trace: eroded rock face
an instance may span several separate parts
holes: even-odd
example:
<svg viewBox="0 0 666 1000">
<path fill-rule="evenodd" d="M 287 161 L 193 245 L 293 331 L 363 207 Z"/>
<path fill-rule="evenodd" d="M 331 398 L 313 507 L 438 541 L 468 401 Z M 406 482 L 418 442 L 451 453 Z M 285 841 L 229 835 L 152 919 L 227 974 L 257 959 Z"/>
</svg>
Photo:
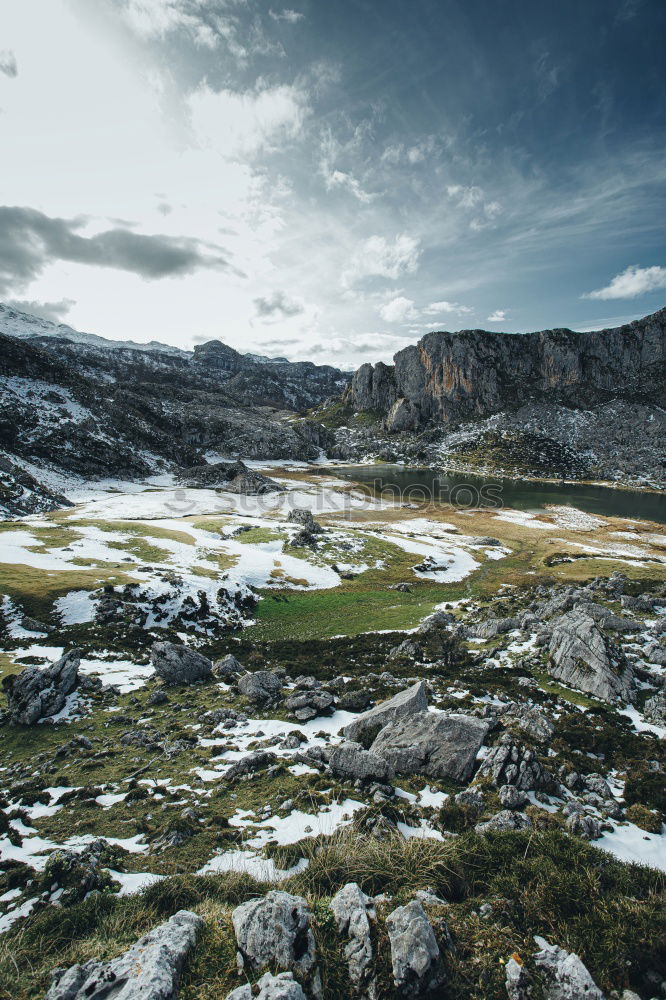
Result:
<svg viewBox="0 0 666 1000">
<path fill-rule="evenodd" d="M 620 700 L 625 703 L 633 698 L 632 685 L 633 673 L 622 652 L 602 631 L 595 620 L 585 612 L 574 610 L 564 615 L 553 623 L 553 629 L 549 649 L 549 671 L 552 676 L 566 685 L 585 692 L 602 700 L 612 702 Z"/>
<path fill-rule="evenodd" d="M 427 709 L 427 700 L 426 685 L 422 680 L 358 717 L 343 730 L 345 737 L 350 741 L 361 743 L 365 747 L 369 747 L 382 728 L 391 722 Z"/>
<path fill-rule="evenodd" d="M 495 786 L 512 785 L 524 791 L 542 790 L 547 791 L 552 785 L 553 781 L 552 777 L 541 764 L 534 752 L 513 742 L 510 736 L 504 736 L 489 752 L 479 768 L 477 773 L 479 777 L 490 777 Z"/>
<path fill-rule="evenodd" d="M 467 782 L 472 776 L 477 755 L 489 728 L 488 722 L 477 717 L 458 714 L 432 713 L 425 711 L 389 723 L 380 732 L 371 747 L 372 752 L 387 761 L 398 774 L 421 774 L 433 778 L 446 778 L 461 782 Z"/>
<path fill-rule="evenodd" d="M 395 985 L 401 995 L 415 997 L 420 996 L 440 986 L 444 980 L 444 972 L 439 948 L 431 924 L 420 902 L 414 900 L 408 904 L 396 909 L 387 917 L 386 924 L 390 942 L 393 977 Z"/>
<path fill-rule="evenodd" d="M 294 970 L 305 977 L 314 971 L 316 960 L 315 942 L 311 927 L 311 914 L 306 900 L 302 897 L 276 890 L 268 893 L 263 897 L 243 903 L 233 911 L 232 920 L 238 948 L 237 959 L 240 970 L 247 963 L 251 969 L 260 969 L 270 965 L 286 971 Z"/>
<path fill-rule="evenodd" d="M 39 719 L 51 717 L 61 711 L 65 705 L 67 697 L 77 687 L 81 650 L 75 649 L 66 653 L 58 660 L 45 668 L 34 666 L 25 667 L 18 675 L 10 675 L 3 679 L 3 688 L 7 695 L 10 718 L 14 724 L 29 725 L 36 723 Z"/>
<path fill-rule="evenodd" d="M 94 960 L 81 965 L 75 965 L 66 970 L 57 970 L 45 1000 L 134 1000 L 176 1000 L 181 972 L 186 958 L 195 944 L 197 936 L 204 924 L 203 919 L 190 911 L 182 910 L 138 940 L 127 952 L 105 964 Z"/>
<path fill-rule="evenodd" d="M 534 961 L 541 974 L 545 1000 L 604 1000 L 604 995 L 594 982 L 589 972 L 579 957 L 574 953 L 570 953 L 556 945 L 549 944 L 544 938 L 534 937 L 541 950 L 534 955 Z"/>
<path fill-rule="evenodd" d="M 504 832 L 517 830 L 532 829 L 532 822 L 528 817 L 519 812 L 508 809 L 504 809 L 494 815 L 488 820 L 475 826 L 475 832 L 482 834 L 489 832 Z"/>
<path fill-rule="evenodd" d="M 346 742 L 332 748 L 328 756 L 328 762 L 332 772 L 342 778 L 366 781 L 370 780 L 384 782 L 390 781 L 393 777 L 393 768 L 390 762 L 386 757 L 371 750 L 366 751 L 360 744 L 352 742 Z"/>
<path fill-rule="evenodd" d="M 208 680 L 212 677 L 212 665 L 211 661 L 196 651 L 184 646 L 168 642 L 155 642 L 151 650 L 151 662 L 157 675 L 168 685 L 190 684 Z"/>
<path fill-rule="evenodd" d="M 330 905 L 336 924 L 338 932 L 348 938 L 345 949 L 351 983 L 357 991 L 367 991 L 372 979 L 373 951 L 370 920 L 374 918 L 374 908 L 372 900 L 361 890 L 357 883 L 347 883 L 332 899 Z"/>
</svg>

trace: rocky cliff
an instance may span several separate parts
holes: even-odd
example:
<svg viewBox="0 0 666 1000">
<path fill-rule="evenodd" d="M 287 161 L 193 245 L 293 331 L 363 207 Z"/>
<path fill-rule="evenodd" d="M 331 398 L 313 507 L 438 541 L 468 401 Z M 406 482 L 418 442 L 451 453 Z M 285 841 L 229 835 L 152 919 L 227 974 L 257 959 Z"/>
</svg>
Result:
<svg viewBox="0 0 666 1000">
<path fill-rule="evenodd" d="M 382 416 L 388 431 L 414 430 L 432 423 L 452 426 L 500 412 L 514 410 L 528 401 L 541 401 L 573 407 L 591 407 L 618 400 L 642 404 L 663 404 L 666 381 L 666 308 L 652 315 L 618 328 L 583 334 L 561 329 L 518 335 L 475 330 L 431 333 L 395 355 L 393 368 L 382 364 L 362 366 L 355 374 L 346 399 L 355 411 L 374 412 Z"/>
</svg>

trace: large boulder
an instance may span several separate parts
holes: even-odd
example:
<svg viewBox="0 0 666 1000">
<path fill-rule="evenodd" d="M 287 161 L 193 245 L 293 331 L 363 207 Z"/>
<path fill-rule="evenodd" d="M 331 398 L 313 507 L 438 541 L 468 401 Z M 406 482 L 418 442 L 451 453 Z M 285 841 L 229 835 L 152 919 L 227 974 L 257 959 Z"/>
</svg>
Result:
<svg viewBox="0 0 666 1000">
<path fill-rule="evenodd" d="M 657 693 L 646 700 L 643 708 L 643 712 L 646 720 L 658 726 L 664 726 L 666 723 L 666 682 Z"/>
<path fill-rule="evenodd" d="M 390 942 L 393 978 L 396 987 L 401 995 L 416 997 L 434 990 L 441 985 L 444 979 L 444 972 L 439 948 L 431 924 L 420 902 L 414 900 L 408 904 L 395 909 L 385 920 Z"/>
<path fill-rule="evenodd" d="M 256 704 L 263 704 L 273 700 L 281 691 L 283 681 L 275 672 L 260 670 L 252 673 L 245 673 L 238 682 L 238 688 L 241 694 Z"/>
<path fill-rule="evenodd" d="M 277 890 L 242 904 L 233 910 L 232 921 L 238 947 L 237 958 L 239 969 L 243 969 L 246 963 L 251 970 L 257 970 L 270 965 L 286 971 L 294 970 L 305 977 L 314 970 L 316 962 L 315 942 L 311 926 L 311 913 L 305 898 Z"/>
<path fill-rule="evenodd" d="M 357 883 L 347 883 L 332 899 L 330 905 L 338 932 L 348 938 L 344 951 L 347 960 L 350 980 L 356 991 L 367 991 L 371 996 L 374 991 L 371 986 L 372 979 L 373 951 L 370 920 L 374 917 L 374 906 L 372 900 L 360 888 Z"/>
<path fill-rule="evenodd" d="M 549 672 L 556 679 L 568 686 L 585 692 L 601 700 L 612 702 L 619 700 L 625 703 L 633 699 L 632 689 L 633 673 L 622 652 L 601 630 L 594 619 L 584 611 L 573 610 L 554 621 L 549 650 Z"/>
<path fill-rule="evenodd" d="M 426 711 L 428 705 L 425 681 L 420 681 L 400 692 L 390 699 L 377 705 L 372 709 L 364 713 L 344 728 L 343 733 L 348 740 L 360 743 L 365 747 L 369 747 L 381 729 L 389 723 L 413 714 Z"/>
<path fill-rule="evenodd" d="M 385 726 L 374 741 L 371 748 L 372 753 L 386 760 L 398 774 L 420 774 L 433 778 L 444 778 L 466 783 L 471 778 L 478 753 L 489 728 L 489 723 L 474 716 L 425 711 L 399 719 Z"/>
<path fill-rule="evenodd" d="M 44 1000 L 132 1000 L 139 997 L 143 1000 L 176 1000 L 181 972 L 187 955 L 195 945 L 197 936 L 204 923 L 203 919 L 190 911 L 181 910 L 164 923 L 142 937 L 124 954 L 106 963 L 91 960 L 83 965 L 75 965 L 66 970 L 56 970 L 53 982 Z"/>
<path fill-rule="evenodd" d="M 371 750 L 365 750 L 360 744 L 352 742 L 345 742 L 332 748 L 328 756 L 328 762 L 333 774 L 344 779 L 386 782 L 393 778 L 393 769 L 389 761 L 383 756 Z"/>
<path fill-rule="evenodd" d="M 595 983 L 585 965 L 576 953 L 569 953 L 556 945 L 550 945 L 543 937 L 534 937 L 541 950 L 534 955 L 534 962 L 541 975 L 543 993 L 545 1000 L 597 1000 L 604 1000 L 604 995 Z"/>
<path fill-rule="evenodd" d="M 157 675 L 168 685 L 187 685 L 208 680 L 212 677 L 212 662 L 196 651 L 185 646 L 166 641 L 154 642 L 151 651 L 151 662 Z"/>
<path fill-rule="evenodd" d="M 76 687 L 79 679 L 78 675 L 81 653 L 80 649 L 73 649 L 45 668 L 34 666 L 25 667 L 18 675 L 10 675 L 3 679 L 3 688 L 7 695 L 10 718 L 14 724 L 31 725 L 43 718 L 54 716 L 64 708 L 67 697 Z"/>
</svg>

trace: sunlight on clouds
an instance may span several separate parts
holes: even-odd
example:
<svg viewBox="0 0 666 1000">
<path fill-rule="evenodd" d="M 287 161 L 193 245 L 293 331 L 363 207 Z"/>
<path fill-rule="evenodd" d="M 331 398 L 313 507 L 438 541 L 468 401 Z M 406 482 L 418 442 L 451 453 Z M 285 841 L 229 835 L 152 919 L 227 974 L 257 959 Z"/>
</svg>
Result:
<svg viewBox="0 0 666 1000">
<path fill-rule="evenodd" d="M 614 277 L 607 286 L 586 294 L 583 298 L 602 300 L 633 298 L 654 291 L 666 288 L 666 268 L 661 266 L 641 267 L 633 265 L 628 267 L 622 272 Z"/>
<path fill-rule="evenodd" d="M 413 273 L 417 270 L 421 253 L 419 240 L 406 234 L 402 234 L 395 237 L 392 241 L 378 235 L 374 235 L 363 241 L 354 253 L 349 267 L 343 272 L 342 279 L 343 286 L 348 287 L 368 277 L 381 277 L 394 280 L 405 274 Z"/>
</svg>

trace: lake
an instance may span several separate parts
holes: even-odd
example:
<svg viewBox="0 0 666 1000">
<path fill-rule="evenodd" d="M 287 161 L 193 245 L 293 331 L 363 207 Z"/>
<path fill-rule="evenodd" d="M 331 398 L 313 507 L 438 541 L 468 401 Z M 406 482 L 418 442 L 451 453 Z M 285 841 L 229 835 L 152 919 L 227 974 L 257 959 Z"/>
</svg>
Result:
<svg viewBox="0 0 666 1000">
<path fill-rule="evenodd" d="M 580 484 L 560 484 L 473 476 L 461 473 L 446 473 L 435 469 L 378 464 L 370 466 L 335 466 L 335 474 L 369 487 L 374 493 L 416 502 L 433 500 L 463 507 L 513 508 L 528 511 L 542 510 L 548 504 L 569 505 L 592 514 L 653 521 L 666 524 L 666 495 Z M 330 475 L 331 471 L 329 467 L 320 471 Z"/>
</svg>

